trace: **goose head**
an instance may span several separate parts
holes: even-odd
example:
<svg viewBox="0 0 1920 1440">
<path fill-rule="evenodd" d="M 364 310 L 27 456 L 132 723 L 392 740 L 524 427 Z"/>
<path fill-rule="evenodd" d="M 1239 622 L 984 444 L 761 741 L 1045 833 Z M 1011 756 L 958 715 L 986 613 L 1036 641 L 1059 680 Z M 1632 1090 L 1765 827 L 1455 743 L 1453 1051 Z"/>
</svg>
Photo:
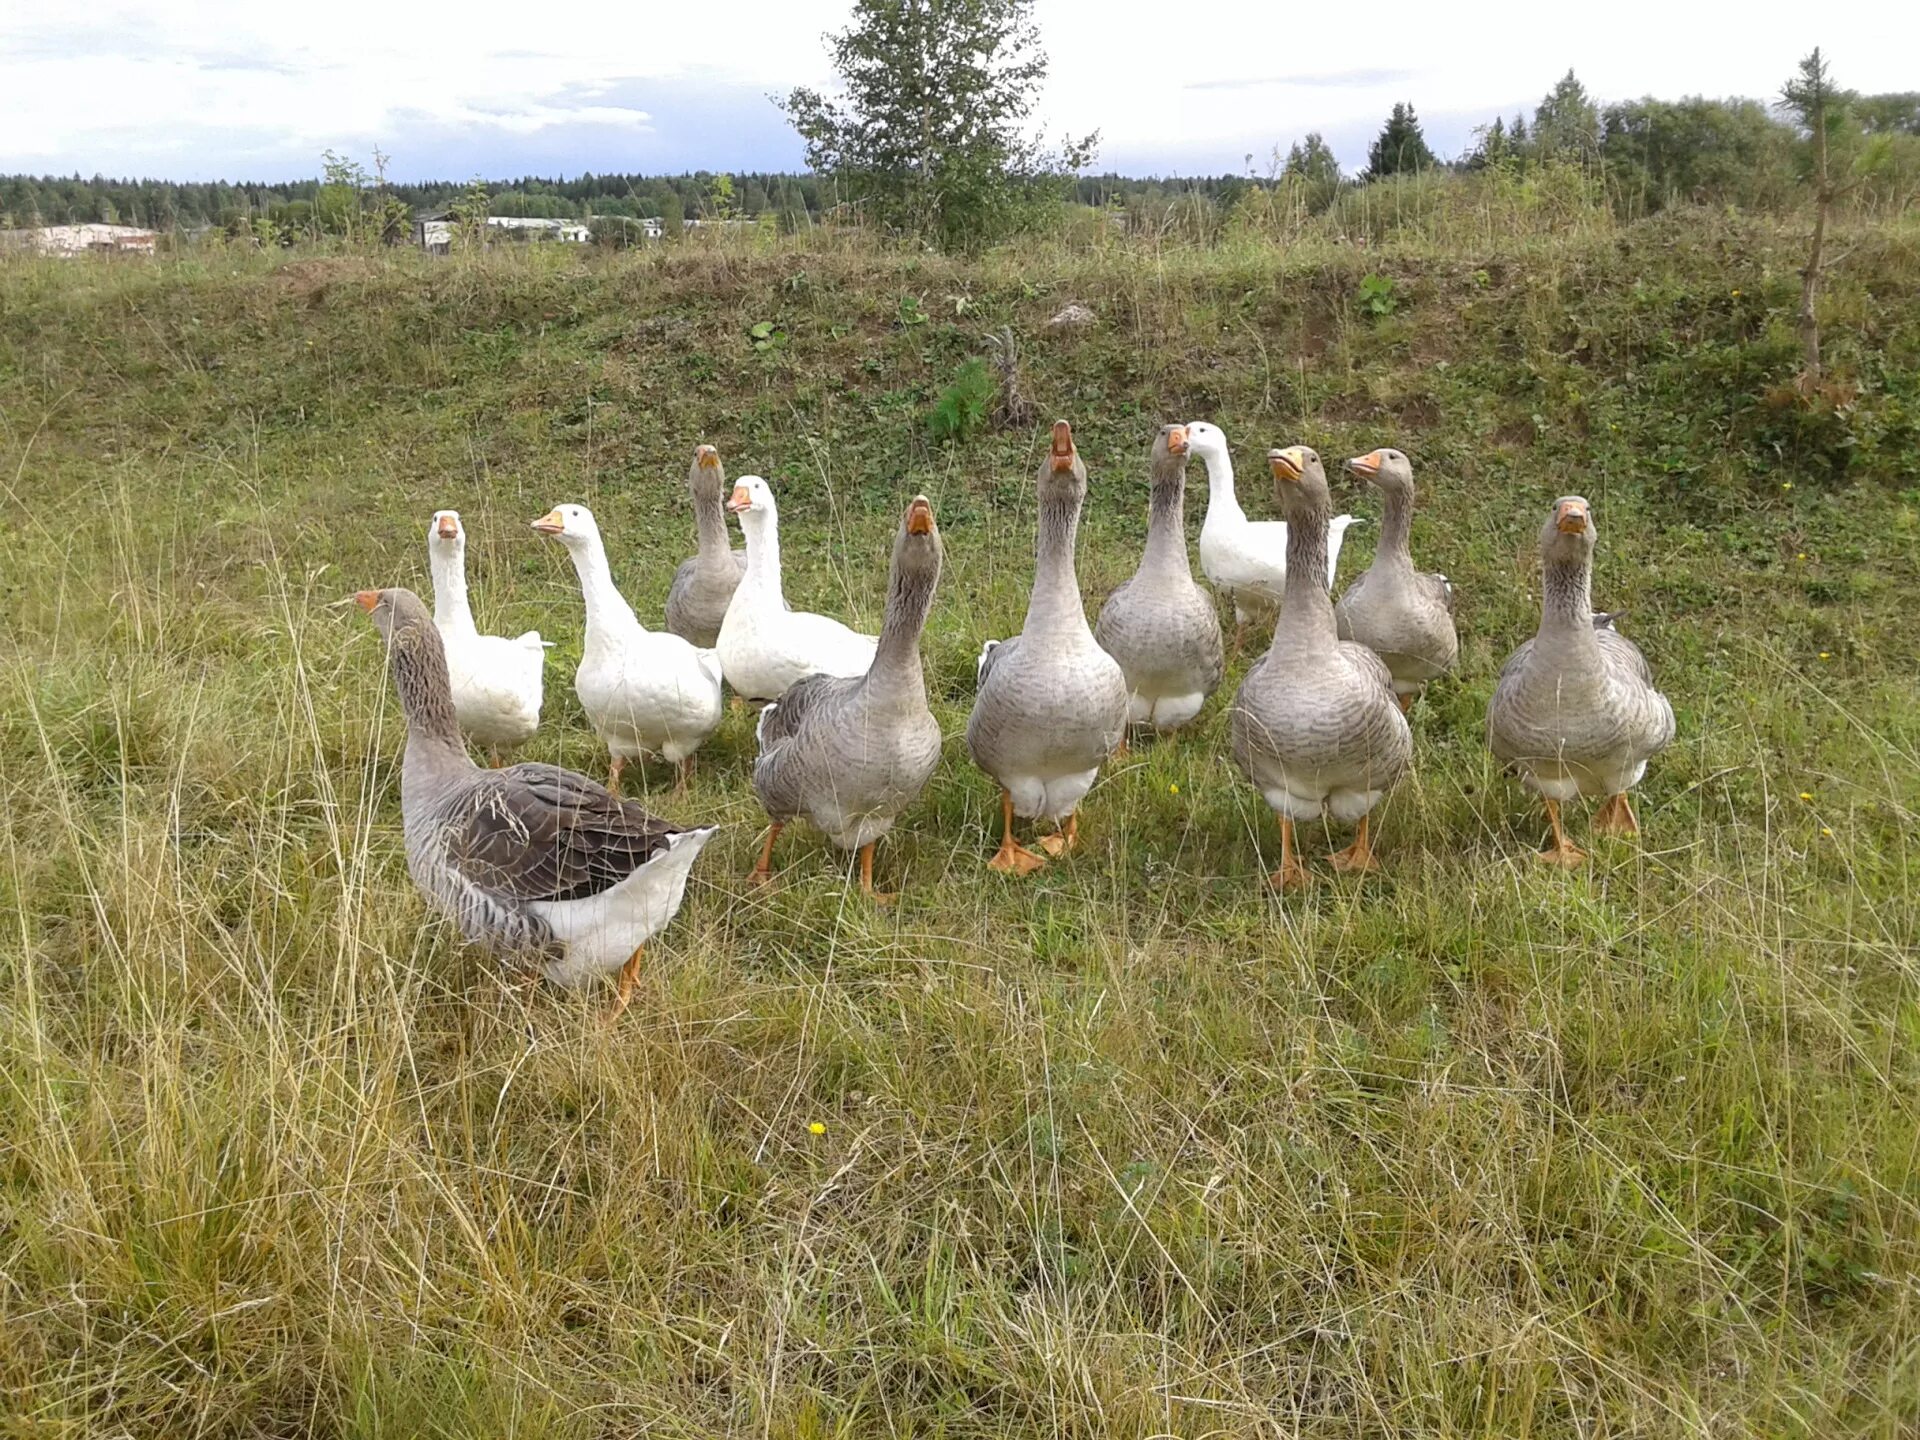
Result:
<svg viewBox="0 0 1920 1440">
<path fill-rule="evenodd" d="M 1188 426 L 1176 423 L 1162 426 L 1156 435 L 1151 452 L 1151 464 L 1156 474 L 1168 471 L 1183 473 L 1192 446 Z"/>
<path fill-rule="evenodd" d="M 756 475 L 744 475 L 737 478 L 725 506 L 728 512 L 740 517 L 742 526 L 777 519 L 777 508 L 770 485 L 764 478 Z"/>
<path fill-rule="evenodd" d="M 570 548 L 600 542 L 600 533 L 592 513 L 585 506 L 568 503 L 556 506 L 544 516 L 532 522 L 532 528 L 542 534 L 558 539 Z"/>
<path fill-rule="evenodd" d="M 1349 471 L 1364 482 L 1372 484 L 1384 493 L 1410 492 L 1413 485 L 1413 475 L 1410 460 L 1402 451 L 1390 448 L 1378 448 L 1366 454 L 1346 461 Z"/>
<path fill-rule="evenodd" d="M 1192 421 L 1183 426 L 1189 454 L 1199 458 L 1210 467 L 1226 463 L 1228 457 L 1227 439 L 1219 427 L 1204 421 Z"/>
<path fill-rule="evenodd" d="M 1037 477 L 1037 486 L 1042 499 L 1078 504 L 1084 496 L 1087 485 L 1087 471 L 1075 445 L 1070 424 L 1063 419 L 1054 423 L 1048 452 L 1041 461 Z"/>
<path fill-rule="evenodd" d="M 358 591 L 354 597 L 356 604 L 368 614 L 375 627 L 391 644 L 413 633 L 432 628 L 432 618 L 422 600 L 410 590 L 397 588 Z"/>
<path fill-rule="evenodd" d="M 697 496 L 720 498 L 725 494 L 725 476 L 718 450 L 710 444 L 701 444 L 695 448 L 689 470 L 688 482 L 690 490 Z"/>
<path fill-rule="evenodd" d="M 463 557 L 466 537 L 459 513 L 453 510 L 440 510 L 435 513 L 429 525 L 427 535 L 430 557 L 437 559 L 443 557 L 457 561 Z"/>
<path fill-rule="evenodd" d="M 1268 451 L 1268 463 L 1275 482 L 1275 498 L 1284 518 L 1290 521 L 1298 521 L 1316 513 L 1325 516 L 1331 507 L 1330 494 L 1322 463 L 1318 453 L 1310 447 L 1297 445 Z"/>
<path fill-rule="evenodd" d="M 1543 528 L 1541 541 L 1543 556 L 1550 561 L 1569 562 L 1583 562 L 1591 555 L 1597 535 L 1588 499 L 1578 496 L 1566 496 L 1556 500 Z"/>
<path fill-rule="evenodd" d="M 906 508 L 896 540 L 894 555 L 895 566 L 906 576 L 931 579 L 939 574 L 943 555 L 943 544 L 930 500 L 924 494 L 915 496 Z"/>
</svg>

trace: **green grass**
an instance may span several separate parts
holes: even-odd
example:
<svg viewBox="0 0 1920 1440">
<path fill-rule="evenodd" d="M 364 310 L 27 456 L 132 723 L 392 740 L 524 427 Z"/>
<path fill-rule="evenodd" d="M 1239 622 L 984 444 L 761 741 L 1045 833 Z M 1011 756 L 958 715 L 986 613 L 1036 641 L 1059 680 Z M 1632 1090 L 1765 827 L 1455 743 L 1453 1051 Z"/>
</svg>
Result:
<svg viewBox="0 0 1920 1440">
<path fill-rule="evenodd" d="M 0 1436 L 185 1436 L 1909 1436 L 1920 1423 L 1920 986 L 1915 587 L 1920 578 L 1920 232 L 1861 230 L 1824 303 L 1840 405 L 1792 405 L 1795 234 L 1697 214 L 1630 229 L 1374 250 L 1040 246 L 966 263 L 803 243 L 598 259 L 537 252 L 464 260 L 190 254 L 148 265 L 0 263 L 0 900 Z M 426 581 L 422 537 L 435 507 L 462 510 L 481 624 L 556 639 L 538 758 L 602 769 L 570 689 L 582 615 L 565 555 L 526 523 L 563 499 L 594 507 L 624 590 L 650 619 L 692 537 L 682 476 L 698 440 L 778 484 L 793 599 L 873 624 L 898 507 L 918 489 L 936 501 L 949 561 L 925 647 L 948 753 L 927 794 L 880 849 L 893 914 L 864 907 L 835 851 L 796 828 L 770 893 L 741 884 L 757 841 L 749 716 L 731 715 L 674 818 L 724 824 L 621 1025 L 596 1024 L 597 994 L 515 993 L 423 911 L 404 874 L 396 805 L 400 720 L 354 589 Z M 980 639 L 1017 628 L 1031 567 L 1033 466 L 1055 415 L 1071 418 L 1093 473 L 1080 576 L 1091 607 L 1134 566 L 1144 529 L 1147 443 L 1165 419 L 1215 418 L 1245 456 L 1298 439 L 1339 457 L 1391 442 L 1413 454 L 1423 493 L 1415 547 L 1460 588 L 1463 659 L 1415 710 L 1417 772 L 1382 814 L 1382 877 L 1321 880 L 1307 897 L 1273 897 L 1274 821 L 1226 758 L 1222 696 L 1186 737 L 1137 749 L 1089 797 L 1083 853 L 1022 883 L 986 873 L 998 798 L 960 742 Z M 1642 842 L 1596 841 L 1584 872 L 1537 867 L 1542 818 L 1485 757 L 1481 717 L 1500 659 L 1533 627 L 1539 518 L 1566 491 L 1592 496 L 1602 537 L 1596 596 L 1648 650 L 1681 722 L 1641 793 Z M 1041 425 L 930 448 L 926 414 L 986 329 L 1014 326 Z M 1071 299 L 1101 316 L 1093 330 L 1055 336 L 1044 321 Z M 1359 282 L 1392 278 L 1394 314 L 1363 315 Z M 791 339 L 756 353 L 748 327 L 767 319 Z M 1267 513 L 1258 466 L 1243 465 L 1242 499 Z M 1358 574 L 1373 538 L 1359 529 L 1341 569 Z"/>
</svg>

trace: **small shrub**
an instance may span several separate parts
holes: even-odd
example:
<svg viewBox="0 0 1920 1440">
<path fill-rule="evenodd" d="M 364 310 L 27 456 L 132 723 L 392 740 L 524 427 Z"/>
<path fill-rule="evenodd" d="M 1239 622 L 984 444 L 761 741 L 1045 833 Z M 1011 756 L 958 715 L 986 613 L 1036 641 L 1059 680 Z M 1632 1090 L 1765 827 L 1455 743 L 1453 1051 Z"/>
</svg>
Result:
<svg viewBox="0 0 1920 1440">
<path fill-rule="evenodd" d="M 762 320 L 749 325 L 747 332 L 753 349 L 758 353 L 765 354 L 784 349 L 788 342 L 788 333 L 774 322 Z"/>
<path fill-rule="evenodd" d="M 1370 273 L 1361 280 L 1358 290 L 1358 302 L 1362 312 L 1375 320 L 1394 314 L 1399 304 L 1393 279 Z"/>
<path fill-rule="evenodd" d="M 967 440 L 987 422 L 997 393 L 995 381 L 984 362 L 976 357 L 965 362 L 957 372 L 954 379 L 937 398 L 928 419 L 928 435 L 935 445 Z"/>
</svg>

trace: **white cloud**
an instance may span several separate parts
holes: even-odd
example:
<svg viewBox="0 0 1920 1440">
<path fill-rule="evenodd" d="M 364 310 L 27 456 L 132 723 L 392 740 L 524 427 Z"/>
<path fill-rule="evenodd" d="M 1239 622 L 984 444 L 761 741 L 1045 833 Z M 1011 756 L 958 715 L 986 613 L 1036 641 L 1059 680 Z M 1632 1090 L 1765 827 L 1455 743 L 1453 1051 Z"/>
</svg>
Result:
<svg viewBox="0 0 1920 1440">
<path fill-rule="evenodd" d="M 746 0 L 711 6 L 591 0 L 536 6 L 514 0 L 417 7 L 367 0 L 278 8 L 251 0 L 112 0 L 65 17 L 41 7 L 0 7 L 0 51 L 9 57 L 0 97 L 0 169 L 140 171 L 181 176 L 312 173 L 325 146 L 364 155 L 375 143 L 396 156 L 500 174 L 538 136 L 545 162 L 578 171 L 630 160 L 657 168 L 796 163 L 798 149 L 764 96 L 830 78 L 821 34 L 844 24 L 848 5 Z M 1771 96 L 1809 45 L 1825 42 L 1841 83 L 1863 90 L 1907 88 L 1920 36 L 1920 7 L 1888 4 L 1845 15 L 1830 37 L 1808 33 L 1804 9 L 1769 0 L 1737 12 L 1691 0 L 1621 0 L 1604 10 L 1570 7 L 1496 13 L 1387 1 L 1364 10 L 1191 0 L 1177 7 L 1084 0 L 1040 0 L 1038 12 L 1054 71 L 1039 111 L 1050 133 L 1103 131 L 1102 166 L 1218 173 L 1319 128 L 1353 165 L 1392 102 L 1411 99 L 1444 149 L 1459 148 L 1472 124 L 1535 102 L 1570 65 L 1600 98 L 1690 94 Z"/>
</svg>

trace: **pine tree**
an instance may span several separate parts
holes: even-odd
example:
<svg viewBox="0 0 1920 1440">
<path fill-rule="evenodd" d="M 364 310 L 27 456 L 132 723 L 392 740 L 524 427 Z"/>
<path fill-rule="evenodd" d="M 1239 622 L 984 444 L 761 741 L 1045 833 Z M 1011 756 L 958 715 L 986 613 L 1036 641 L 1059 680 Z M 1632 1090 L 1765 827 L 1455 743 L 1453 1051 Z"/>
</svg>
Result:
<svg viewBox="0 0 1920 1440">
<path fill-rule="evenodd" d="M 1363 177 L 1370 182 L 1391 175 L 1417 172 L 1435 167 L 1438 162 L 1426 142 L 1411 103 L 1396 103 L 1380 135 L 1370 148 L 1368 169 Z"/>
<path fill-rule="evenodd" d="M 1543 158 L 1586 160 L 1597 156 L 1601 140 L 1601 124 L 1599 110 L 1571 68 L 1536 109 L 1533 127 L 1534 146 Z"/>
</svg>

